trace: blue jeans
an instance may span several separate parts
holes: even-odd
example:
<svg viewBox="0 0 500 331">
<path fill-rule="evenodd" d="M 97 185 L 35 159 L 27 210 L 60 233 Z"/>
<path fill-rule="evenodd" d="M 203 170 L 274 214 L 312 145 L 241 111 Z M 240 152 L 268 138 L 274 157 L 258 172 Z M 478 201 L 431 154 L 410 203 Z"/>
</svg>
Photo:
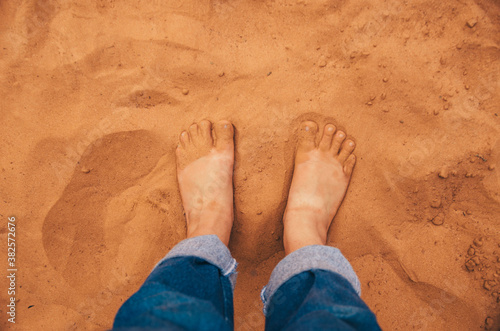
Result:
<svg viewBox="0 0 500 331">
<path fill-rule="evenodd" d="M 121 306 L 114 320 L 113 330 L 233 330 L 233 292 L 236 280 L 236 262 L 232 257 L 227 247 L 214 235 L 206 235 L 184 240 L 174 247 L 155 267 L 140 289 Z M 338 249 L 329 246 L 311 245 L 298 250 L 285 257 L 276 267 L 261 294 L 266 318 L 266 330 L 380 330 L 374 315 L 360 297 L 360 286 L 359 281 L 351 266 Z"/>
</svg>

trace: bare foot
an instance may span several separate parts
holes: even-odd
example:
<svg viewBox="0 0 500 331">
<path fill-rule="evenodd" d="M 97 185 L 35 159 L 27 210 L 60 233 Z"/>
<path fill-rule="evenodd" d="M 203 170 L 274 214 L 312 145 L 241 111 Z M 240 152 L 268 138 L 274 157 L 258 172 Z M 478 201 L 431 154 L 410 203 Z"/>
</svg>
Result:
<svg viewBox="0 0 500 331">
<path fill-rule="evenodd" d="M 343 131 L 336 131 L 335 125 L 329 124 L 325 126 L 320 142 L 316 145 L 316 138 L 318 131 L 318 125 L 311 121 L 301 123 L 300 134 L 296 154 L 294 171 L 287 204 L 284 216 L 284 243 L 286 255 L 307 245 L 326 245 L 327 233 L 330 225 L 345 195 L 351 176 L 355 162 L 355 157 L 352 153 L 356 144 L 351 140 L 345 140 L 346 135 Z"/>
<path fill-rule="evenodd" d="M 216 234 L 223 243 L 228 244 L 233 221 L 233 170 L 234 158 L 233 125 L 227 121 L 221 121 L 215 124 L 212 132 L 212 123 L 206 119 L 196 124 L 191 125 L 188 131 L 183 131 L 180 136 L 180 141 L 176 151 L 177 159 L 177 175 L 187 223 L 187 238 L 203 235 Z"/>
</svg>

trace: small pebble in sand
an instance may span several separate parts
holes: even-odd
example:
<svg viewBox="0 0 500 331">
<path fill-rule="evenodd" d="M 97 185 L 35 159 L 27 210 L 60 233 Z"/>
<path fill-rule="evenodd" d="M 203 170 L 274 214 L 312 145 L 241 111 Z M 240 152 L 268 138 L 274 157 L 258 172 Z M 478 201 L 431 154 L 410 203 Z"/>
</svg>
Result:
<svg viewBox="0 0 500 331">
<path fill-rule="evenodd" d="M 376 98 L 376 96 L 371 95 L 370 98 L 371 101 L 374 101 Z"/>
<path fill-rule="evenodd" d="M 435 109 L 433 112 L 434 115 L 439 115 L 439 110 Z"/>
<path fill-rule="evenodd" d="M 218 74 L 219 77 L 223 77 L 225 75 L 225 71 L 224 73 L 223 71 Z"/>
<path fill-rule="evenodd" d="M 389 109 L 385 108 L 384 107 L 383 112 L 387 112 L 385 113 L 389 112 Z"/>
<path fill-rule="evenodd" d="M 443 101 L 447 101 L 449 99 L 445 96 L 443 96 L 442 99 Z"/>
<path fill-rule="evenodd" d="M 478 23 L 476 18 L 473 18 L 469 19 L 466 23 L 466 25 L 470 28 L 472 28 Z"/>
<path fill-rule="evenodd" d="M 470 86 L 469 85 L 465 85 L 465 89 L 468 90 L 469 90 Z"/>
<path fill-rule="evenodd" d="M 475 257 L 471 258 L 471 262 L 472 261 L 476 264 L 474 265 L 479 265 L 480 263 L 481 262 L 479 257 L 477 256 L 473 256 Z"/>
<path fill-rule="evenodd" d="M 488 167 L 488 170 L 492 171 L 497 167 L 493 164 L 490 164 Z"/>
<path fill-rule="evenodd" d="M 370 106 L 374 104 L 370 101 L 366 103 L 366 104 Z"/>
<path fill-rule="evenodd" d="M 466 211 L 467 216 L 468 215 L 472 215 L 472 211 L 468 209 Z"/>
<path fill-rule="evenodd" d="M 189 94 L 189 90 L 187 89 L 183 89 L 182 92 L 183 95 L 188 95 Z"/>
<path fill-rule="evenodd" d="M 446 63 L 446 59 L 442 57 L 440 59 L 440 63 L 441 65 L 445 65 Z"/>
<path fill-rule="evenodd" d="M 473 240 L 473 244 L 477 247 L 482 247 L 483 243 L 483 239 L 481 238 L 476 238 Z"/>
<path fill-rule="evenodd" d="M 449 171 L 447 167 L 445 165 L 440 171 L 438 175 L 439 177 L 444 179 L 448 178 L 449 174 Z"/>
<path fill-rule="evenodd" d="M 432 223 L 437 226 L 439 226 L 443 224 L 445 218 L 443 213 L 438 214 L 437 216 L 432 219 Z"/>
<path fill-rule="evenodd" d="M 384 100 L 386 99 L 386 93 L 382 93 L 381 95 L 381 99 Z"/>
<path fill-rule="evenodd" d="M 484 289 L 488 290 L 489 292 L 496 284 L 497 283 L 493 280 L 485 280 L 483 284 Z"/>
<path fill-rule="evenodd" d="M 493 318 L 492 318 L 488 316 L 485 320 L 485 329 L 487 329 L 487 330 L 493 327 L 494 326 L 494 322 Z"/>
<path fill-rule="evenodd" d="M 259 211 L 255 214 L 260 215 L 264 212 L 260 211 Z"/>
<path fill-rule="evenodd" d="M 472 260 L 468 260 L 465 264 L 465 266 L 469 272 L 475 271 L 474 270 L 476 265 Z"/>
<path fill-rule="evenodd" d="M 328 64 L 327 63 L 325 59 L 320 59 L 319 63 L 318 64 L 319 67 L 324 67 Z"/>
<path fill-rule="evenodd" d="M 468 250 L 467 254 L 471 256 L 475 255 L 475 249 L 472 247 L 471 246 Z"/>
<path fill-rule="evenodd" d="M 470 178 L 474 176 L 473 175 L 471 172 L 467 172 L 465 175 L 466 178 Z"/>
<path fill-rule="evenodd" d="M 468 71 L 467 73 L 467 70 L 464 70 L 463 73 L 464 76 L 467 75 Z"/>
<path fill-rule="evenodd" d="M 444 110 L 448 110 L 449 108 L 448 104 L 445 104 L 443 107 Z"/>
<path fill-rule="evenodd" d="M 89 173 L 90 171 L 90 169 L 85 167 L 82 167 L 81 170 L 82 173 Z"/>
<path fill-rule="evenodd" d="M 388 78 L 386 77 L 384 77 L 383 80 L 383 82 L 388 82 Z"/>
<path fill-rule="evenodd" d="M 434 208 L 440 208 L 442 204 L 441 198 L 437 198 L 433 200 L 430 204 L 431 207 Z"/>
</svg>

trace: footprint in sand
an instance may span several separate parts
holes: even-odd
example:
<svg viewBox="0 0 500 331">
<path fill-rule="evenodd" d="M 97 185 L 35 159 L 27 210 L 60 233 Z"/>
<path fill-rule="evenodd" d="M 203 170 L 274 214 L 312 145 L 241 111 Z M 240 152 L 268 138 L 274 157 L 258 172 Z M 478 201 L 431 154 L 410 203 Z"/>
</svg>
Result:
<svg viewBox="0 0 500 331">
<path fill-rule="evenodd" d="M 50 262 L 55 269 L 60 272 L 70 285 L 86 293 L 98 291 L 110 282 L 110 276 L 117 277 L 147 274 L 156 261 L 164 255 L 184 234 L 185 229 L 175 177 L 175 160 L 173 152 L 162 157 L 168 150 L 163 142 L 146 130 L 110 134 L 94 142 L 83 154 L 63 194 L 50 210 L 44 221 L 43 228 L 43 244 Z M 166 248 L 153 253 L 145 248 L 152 246 Z"/>
</svg>

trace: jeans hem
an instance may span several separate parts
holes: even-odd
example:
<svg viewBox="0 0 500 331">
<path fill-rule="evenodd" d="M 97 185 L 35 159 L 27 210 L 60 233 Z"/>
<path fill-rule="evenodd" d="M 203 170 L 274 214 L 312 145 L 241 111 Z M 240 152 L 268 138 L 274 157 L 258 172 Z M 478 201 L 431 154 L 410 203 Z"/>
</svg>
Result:
<svg viewBox="0 0 500 331">
<path fill-rule="evenodd" d="M 222 272 L 223 276 L 228 277 L 234 290 L 236 279 L 236 270 L 237 264 L 236 260 L 232 257 L 230 252 L 226 245 L 222 243 L 217 235 L 204 235 L 186 239 L 180 242 L 170 250 L 164 258 L 159 261 L 153 269 L 154 270 L 165 260 L 177 257 L 198 257 L 218 267 Z"/>
<path fill-rule="evenodd" d="M 273 295 L 278 289 L 283 284 L 293 277 L 305 271 L 316 269 L 320 269 L 334 272 L 344 277 L 351 284 L 358 295 L 361 295 L 361 288 L 359 280 L 351 265 L 338 249 L 334 247 L 322 245 L 309 245 L 293 252 L 280 261 L 273 271 L 268 284 L 261 290 L 261 299 L 264 305 L 264 314 L 266 314 L 269 302 Z"/>
</svg>

